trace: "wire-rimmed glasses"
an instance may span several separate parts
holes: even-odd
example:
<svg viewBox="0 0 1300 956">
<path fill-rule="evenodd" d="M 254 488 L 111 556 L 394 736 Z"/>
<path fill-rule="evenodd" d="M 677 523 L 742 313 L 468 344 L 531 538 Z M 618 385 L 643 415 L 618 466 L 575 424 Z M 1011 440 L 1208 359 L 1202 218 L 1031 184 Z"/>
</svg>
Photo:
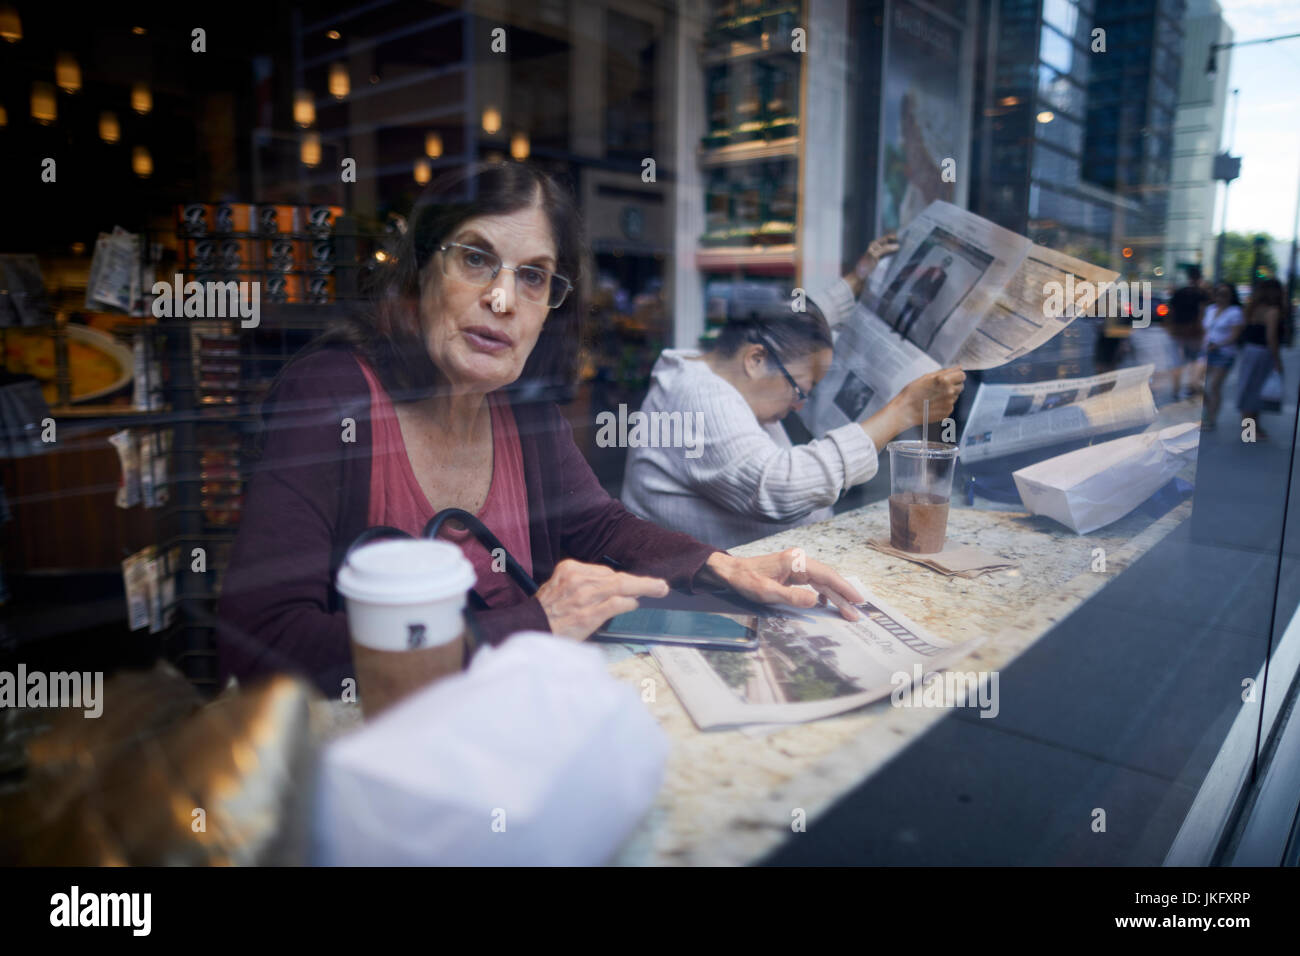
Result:
<svg viewBox="0 0 1300 956">
<path fill-rule="evenodd" d="M 517 294 L 522 298 L 533 303 L 544 304 L 550 309 L 559 308 L 573 287 L 570 280 L 540 266 L 524 265 L 513 268 L 505 267 L 499 256 L 474 246 L 454 242 L 440 245 L 438 250 L 443 253 L 443 273 L 449 278 L 482 288 L 494 281 L 502 268 L 515 273 Z"/>
<path fill-rule="evenodd" d="M 805 401 L 808 397 L 778 357 L 775 350 L 765 337 L 757 334 L 758 343 L 764 346 L 770 358 L 794 390 L 798 401 Z"/>
</svg>

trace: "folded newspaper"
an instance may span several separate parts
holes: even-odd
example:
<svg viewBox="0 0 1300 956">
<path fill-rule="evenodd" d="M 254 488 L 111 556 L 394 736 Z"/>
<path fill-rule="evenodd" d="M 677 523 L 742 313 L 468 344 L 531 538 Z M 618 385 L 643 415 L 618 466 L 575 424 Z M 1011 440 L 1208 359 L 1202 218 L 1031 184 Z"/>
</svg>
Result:
<svg viewBox="0 0 1300 956">
<path fill-rule="evenodd" d="M 961 460 L 968 463 L 1151 423 L 1158 415 L 1149 383 L 1155 366 L 1145 365 L 1088 377 L 1009 385 L 981 383 L 967 415 L 960 444 Z"/>
<path fill-rule="evenodd" d="M 955 663 L 984 642 L 982 637 L 955 644 L 933 635 L 888 605 L 852 576 L 849 581 L 866 598 L 858 622 L 847 622 L 835 608 L 787 609 L 762 616 L 759 627 L 759 647 L 753 651 L 708 650 L 656 645 L 651 652 L 698 728 L 708 730 L 757 724 L 787 724 L 815 720 L 846 712 L 887 696 Z"/>
<path fill-rule="evenodd" d="M 1054 289 L 1098 288 L 1118 278 L 1118 274 L 1037 244 L 947 202 L 934 201 L 899 236 L 900 248 L 882 274 L 878 269 L 857 308 L 838 335 L 831 370 L 813 392 L 800 417 L 817 438 L 836 427 L 874 415 L 910 381 L 930 371 L 956 364 L 967 370 L 995 368 L 1033 351 L 1067 327 L 1077 315 L 1078 297 L 1052 293 Z"/>
</svg>

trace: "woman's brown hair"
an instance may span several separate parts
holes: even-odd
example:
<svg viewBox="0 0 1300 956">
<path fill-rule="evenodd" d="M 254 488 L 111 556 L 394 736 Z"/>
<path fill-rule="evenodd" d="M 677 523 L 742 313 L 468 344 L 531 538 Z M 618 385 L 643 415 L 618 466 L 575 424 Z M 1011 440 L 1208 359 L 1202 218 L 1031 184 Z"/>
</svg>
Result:
<svg viewBox="0 0 1300 956">
<path fill-rule="evenodd" d="M 1281 282 L 1275 278 L 1261 280 L 1257 282 L 1245 310 L 1245 317 L 1247 322 L 1253 322 L 1255 312 L 1262 307 L 1278 307 L 1280 318 L 1284 296 L 1284 292 Z"/>
</svg>

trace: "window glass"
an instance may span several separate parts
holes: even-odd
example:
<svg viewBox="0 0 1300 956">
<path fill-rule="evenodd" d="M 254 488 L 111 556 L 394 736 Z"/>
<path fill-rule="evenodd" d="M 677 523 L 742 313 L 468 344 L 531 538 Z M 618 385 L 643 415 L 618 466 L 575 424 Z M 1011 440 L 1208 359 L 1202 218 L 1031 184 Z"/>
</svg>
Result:
<svg viewBox="0 0 1300 956">
<path fill-rule="evenodd" d="M 1075 51 L 1070 40 L 1050 27 L 1044 26 L 1041 32 L 1041 38 L 1039 55 L 1041 60 L 1062 73 L 1070 73 L 1074 62 Z"/>
<path fill-rule="evenodd" d="M 1044 22 L 1054 26 L 1066 37 L 1073 37 L 1078 23 L 1078 10 L 1075 4 L 1067 0 L 1044 0 L 1043 7 L 1043 18 Z"/>
</svg>

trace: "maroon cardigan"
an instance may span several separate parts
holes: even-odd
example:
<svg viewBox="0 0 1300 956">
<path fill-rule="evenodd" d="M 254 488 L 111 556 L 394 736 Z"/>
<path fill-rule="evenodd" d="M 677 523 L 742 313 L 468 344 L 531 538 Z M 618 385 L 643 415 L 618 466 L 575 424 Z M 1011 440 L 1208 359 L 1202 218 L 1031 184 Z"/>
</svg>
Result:
<svg viewBox="0 0 1300 956">
<path fill-rule="evenodd" d="M 367 527 L 370 480 L 371 421 L 369 387 L 351 351 L 330 347 L 293 363 L 263 407 L 267 430 L 263 454 L 246 489 L 243 513 L 218 604 L 218 650 L 222 683 L 231 673 L 243 680 L 270 671 L 292 671 L 310 678 L 330 697 L 338 694 L 352 667 L 345 611 L 333 583 L 347 546 Z M 608 555 L 633 573 L 664 578 L 674 587 L 687 588 L 715 548 L 634 517 L 605 493 L 573 441 L 571 428 L 553 403 L 516 403 L 513 407 L 519 431 L 527 492 L 533 576 L 541 584 L 564 557 L 595 563 Z M 520 630 L 549 630 L 549 622 L 537 598 L 527 598 L 516 584 L 517 604 L 474 613 L 479 638 L 493 644 Z M 346 418 L 354 422 L 354 435 L 347 434 Z"/>
</svg>

